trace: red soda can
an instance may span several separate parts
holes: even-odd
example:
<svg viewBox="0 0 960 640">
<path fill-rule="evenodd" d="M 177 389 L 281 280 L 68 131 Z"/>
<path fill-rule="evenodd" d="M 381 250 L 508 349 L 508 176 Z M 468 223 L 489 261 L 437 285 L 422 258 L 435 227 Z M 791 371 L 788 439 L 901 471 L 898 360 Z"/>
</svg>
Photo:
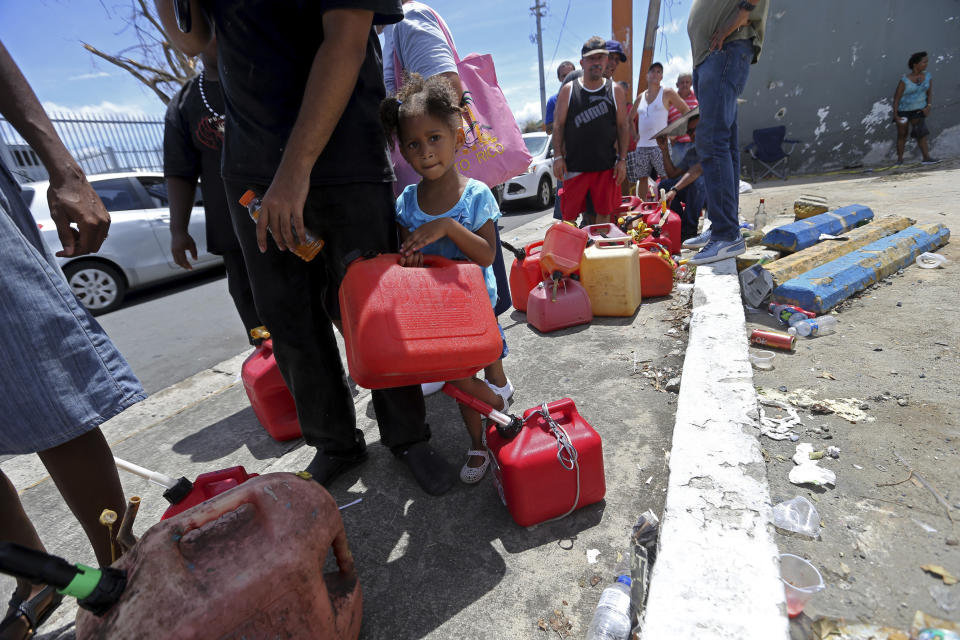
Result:
<svg viewBox="0 0 960 640">
<path fill-rule="evenodd" d="M 783 332 L 769 330 L 755 329 L 751 334 L 749 339 L 751 343 L 759 345 L 765 345 L 769 347 L 790 351 L 794 349 L 797 337 Z"/>
</svg>

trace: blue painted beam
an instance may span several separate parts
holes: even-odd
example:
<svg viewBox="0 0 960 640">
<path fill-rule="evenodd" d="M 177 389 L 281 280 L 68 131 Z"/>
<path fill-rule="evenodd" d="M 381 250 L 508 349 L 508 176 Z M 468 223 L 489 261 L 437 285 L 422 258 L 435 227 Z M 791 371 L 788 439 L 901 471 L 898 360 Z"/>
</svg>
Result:
<svg viewBox="0 0 960 640">
<path fill-rule="evenodd" d="M 874 218 L 874 214 L 867 206 L 854 204 L 775 228 L 766 234 L 760 242 L 769 248 L 787 252 L 796 252 L 814 245 L 818 242 L 821 234 L 838 235 L 845 231 L 864 224 Z"/>
<path fill-rule="evenodd" d="M 813 269 L 776 287 L 773 292 L 773 299 L 778 302 L 796 305 L 819 314 L 827 312 L 845 299 L 914 262 L 917 256 L 921 253 L 935 250 L 949 241 L 950 230 L 941 224 L 925 224 L 912 226 L 897 233 L 879 240 Z"/>
</svg>

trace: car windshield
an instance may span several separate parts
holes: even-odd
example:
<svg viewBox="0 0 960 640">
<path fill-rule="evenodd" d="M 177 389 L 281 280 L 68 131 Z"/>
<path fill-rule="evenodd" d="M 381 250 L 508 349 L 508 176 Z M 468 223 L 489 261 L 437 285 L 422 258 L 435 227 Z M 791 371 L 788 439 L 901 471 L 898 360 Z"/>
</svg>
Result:
<svg viewBox="0 0 960 640">
<path fill-rule="evenodd" d="M 542 154 L 546 146 L 547 140 L 547 136 L 532 136 L 530 137 L 524 137 L 524 141 L 531 156 L 536 157 Z"/>
</svg>

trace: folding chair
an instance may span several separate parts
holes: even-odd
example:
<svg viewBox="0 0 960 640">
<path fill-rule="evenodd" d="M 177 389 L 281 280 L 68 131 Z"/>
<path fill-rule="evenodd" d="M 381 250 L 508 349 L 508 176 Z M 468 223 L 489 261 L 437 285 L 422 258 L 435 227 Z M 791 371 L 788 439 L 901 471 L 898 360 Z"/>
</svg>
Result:
<svg viewBox="0 0 960 640">
<path fill-rule="evenodd" d="M 785 139 L 786 129 L 785 125 L 753 130 L 753 142 L 744 147 L 751 157 L 751 181 L 755 182 L 771 174 L 786 181 L 789 170 L 789 158 L 795 147 L 800 141 Z M 757 177 L 757 162 L 762 166 L 762 173 Z M 791 144 L 789 151 L 784 151 L 783 144 Z"/>
</svg>

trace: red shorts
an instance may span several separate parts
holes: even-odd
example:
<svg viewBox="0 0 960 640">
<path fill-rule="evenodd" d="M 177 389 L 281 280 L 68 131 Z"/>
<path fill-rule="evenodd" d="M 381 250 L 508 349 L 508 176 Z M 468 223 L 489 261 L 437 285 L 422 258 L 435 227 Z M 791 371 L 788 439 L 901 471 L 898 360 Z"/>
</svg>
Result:
<svg viewBox="0 0 960 640">
<path fill-rule="evenodd" d="M 605 171 L 587 172 L 563 180 L 561 203 L 562 216 L 565 221 L 574 221 L 586 208 L 586 199 L 588 192 L 597 215 L 604 216 L 612 214 L 619 209 L 621 202 L 621 191 L 614 177 L 614 168 Z"/>
</svg>

